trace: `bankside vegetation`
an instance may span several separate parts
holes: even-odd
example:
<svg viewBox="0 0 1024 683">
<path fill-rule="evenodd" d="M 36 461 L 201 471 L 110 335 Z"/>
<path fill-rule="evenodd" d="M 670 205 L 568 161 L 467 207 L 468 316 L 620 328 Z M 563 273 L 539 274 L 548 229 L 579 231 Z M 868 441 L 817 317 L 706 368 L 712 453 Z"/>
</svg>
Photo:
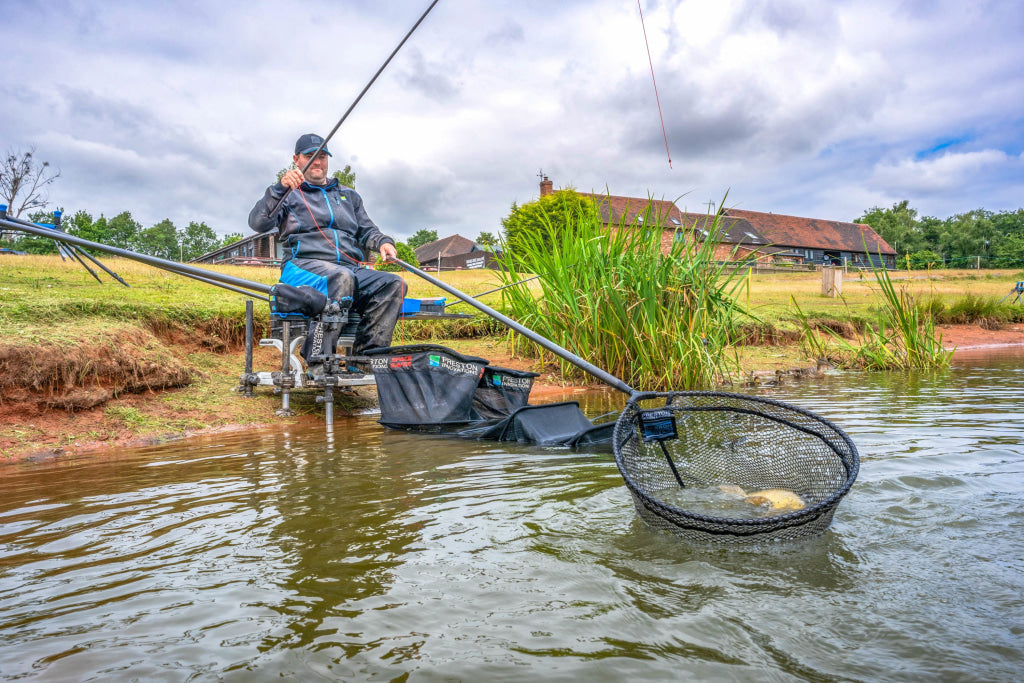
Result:
<svg viewBox="0 0 1024 683">
<path fill-rule="evenodd" d="M 875 324 L 863 326 L 851 342 L 832 328 L 812 325 L 794 298 L 793 302 L 801 327 L 803 345 L 812 357 L 824 359 L 838 367 L 846 369 L 885 370 L 908 369 L 942 369 L 949 366 L 953 351 L 943 347 L 941 334 L 936 334 L 936 316 L 932 306 L 924 303 L 907 288 L 895 286 L 886 270 L 878 270 L 873 273 L 881 295 L 881 302 L 875 309 Z"/>
<path fill-rule="evenodd" d="M 511 287 L 503 291 L 504 303 L 513 318 L 641 390 L 712 388 L 738 367 L 729 349 L 743 311 L 736 296 L 745 283 L 744 270 L 720 265 L 713 257 L 720 228 L 716 218 L 707 240 L 675 240 L 667 256 L 661 253 L 661 230 L 644 230 L 641 225 L 661 225 L 663 217 L 651 215 L 650 204 L 639 225 L 627 224 L 624 216 L 617 226 L 606 226 L 591 200 L 572 193 L 556 193 L 541 200 L 541 205 L 515 208 L 505 230 L 514 225 L 515 250 L 505 249 L 503 279 L 507 285 L 519 280 L 521 270 L 540 275 L 541 297 L 536 297 L 525 287 Z M 515 341 L 530 349 L 533 345 L 517 337 Z M 567 367 L 563 371 L 575 374 L 580 371 Z"/>
<path fill-rule="evenodd" d="M 203 401 L 226 401 L 241 369 L 245 297 L 131 261 L 113 257 L 103 261 L 131 284 L 130 290 L 106 279 L 101 285 L 76 264 L 62 262 L 58 256 L 6 256 L 0 256 L 0 329 L 4 333 L 0 343 L 0 411 L 19 396 L 42 405 L 78 410 L 103 403 L 104 394 L 91 388 L 102 385 L 109 395 L 186 384 L 203 387 Z M 601 266 L 602 285 L 571 284 L 572 272 L 548 266 L 547 276 L 506 290 L 533 308 L 533 318 L 502 303 L 502 291 L 481 299 L 639 387 L 637 367 L 676 389 L 684 385 L 661 366 L 671 345 L 705 360 L 713 375 L 728 372 L 737 352 L 743 370 L 795 367 L 802 361 L 798 343 L 802 323 L 793 303 L 798 303 L 805 322 L 817 331 L 838 330 L 844 339 L 856 342 L 860 333 L 881 328 L 878 319 L 885 297 L 871 273 L 844 280 L 844 301 L 821 296 L 819 273 L 739 274 L 728 283 L 738 304 L 714 299 L 708 283 L 667 262 L 645 271 L 645 264 L 632 264 L 624 247 Z M 912 294 L 919 310 L 930 313 L 935 324 L 974 323 L 992 329 L 1024 320 L 1024 306 L 1003 298 L 1024 275 L 1021 271 L 946 271 L 908 280 L 906 271 L 891 274 L 897 285 Z M 426 340 L 458 348 L 474 339 L 496 350 L 507 345 L 506 328 L 481 314 L 469 319 L 401 323 L 396 330 L 395 344 Z M 494 289 L 509 278 L 489 269 L 442 273 L 438 276 L 471 295 Z M 278 269 L 242 266 L 215 266 L 213 270 L 270 284 L 277 280 Z M 710 321 L 723 314 L 738 314 L 741 306 L 758 319 L 734 326 L 729 346 Z M 411 297 L 430 297 L 444 294 L 416 276 L 404 275 Z M 580 337 L 561 336 L 544 327 L 546 313 L 559 313 Z M 617 321 L 597 317 L 609 291 L 615 289 L 626 303 L 608 304 Z M 256 301 L 256 335 L 266 335 L 267 308 Z M 636 273 L 652 280 L 649 286 L 626 281 Z M 280 360 L 269 357 L 259 369 L 274 369 Z M 830 353 L 804 349 L 810 360 Z M 468 305 L 457 304 L 450 311 L 474 312 Z M 599 240 L 579 247 L 591 250 L 601 246 Z M 683 307 L 704 298 L 690 313 Z M 712 326 L 707 335 L 700 332 L 702 324 Z M 545 304 L 548 291 L 557 298 Z M 563 305 L 565 293 L 576 295 Z"/>
<path fill-rule="evenodd" d="M 969 311 L 982 312 L 989 324 L 1024 318 L 1021 309 L 1001 304 L 997 298 L 972 295 L 948 303 L 934 290 L 927 297 L 907 287 L 896 287 L 887 270 L 858 272 L 859 282 L 874 280 L 876 287 L 851 294 L 868 306 L 847 307 L 848 320 L 840 320 L 831 309 L 823 320 L 805 311 L 792 294 L 783 305 L 751 305 L 750 270 L 735 262 L 727 268 L 714 259 L 720 230 L 717 215 L 709 234 L 700 239 L 684 231 L 677 231 L 668 254 L 662 254 L 662 217 L 651 216 L 651 206 L 631 224 L 606 225 L 592 199 L 567 189 L 513 209 L 503 223 L 507 236 L 503 258 L 505 284 L 514 283 L 524 271 L 540 275 L 540 297 L 523 288 L 509 287 L 502 296 L 512 316 L 543 335 L 642 389 L 702 389 L 719 384 L 736 370 L 735 348 L 742 341 L 786 338 L 779 330 L 793 324 L 810 357 L 827 359 L 843 367 L 867 369 L 937 368 L 948 366 L 951 355 L 936 332 L 936 323 L 974 321 Z M 817 311 L 830 306 L 811 299 L 806 304 Z M 517 348 L 540 350 L 516 338 Z M 579 372 L 572 367 L 562 368 L 571 375 Z"/>
</svg>

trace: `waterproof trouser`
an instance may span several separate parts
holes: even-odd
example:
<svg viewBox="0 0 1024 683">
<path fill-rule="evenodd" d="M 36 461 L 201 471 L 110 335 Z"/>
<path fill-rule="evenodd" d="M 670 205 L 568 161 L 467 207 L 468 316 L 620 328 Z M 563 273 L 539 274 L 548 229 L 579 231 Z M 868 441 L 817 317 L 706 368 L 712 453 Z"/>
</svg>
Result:
<svg viewBox="0 0 1024 683">
<path fill-rule="evenodd" d="M 290 264 L 322 278 L 326 281 L 328 298 L 335 302 L 347 297 L 353 298 L 351 310 L 361 315 L 361 320 L 356 332 L 352 353 L 359 356 L 367 348 L 390 346 L 394 329 L 402 308 L 406 287 L 401 277 L 392 273 L 316 259 L 292 258 Z"/>
</svg>

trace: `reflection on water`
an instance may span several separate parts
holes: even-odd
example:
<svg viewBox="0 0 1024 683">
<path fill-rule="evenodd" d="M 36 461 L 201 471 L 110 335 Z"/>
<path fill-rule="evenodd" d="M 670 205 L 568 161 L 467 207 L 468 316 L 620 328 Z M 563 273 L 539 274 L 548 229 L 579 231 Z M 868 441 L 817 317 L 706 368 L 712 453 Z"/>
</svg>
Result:
<svg viewBox="0 0 1024 683">
<path fill-rule="evenodd" d="M 826 680 L 1016 679 L 1024 658 L 1024 535 L 1020 394 L 1024 384 L 1024 357 L 977 357 L 941 374 L 842 374 L 774 389 L 768 394 L 825 415 L 850 433 L 863 455 L 860 477 L 825 535 L 794 544 L 742 549 L 688 546 L 639 522 L 610 455 L 474 442 L 383 431 L 370 416 L 338 420 L 331 435 L 321 428 L 219 436 L 100 457 L 0 468 L 0 678 L 15 680 L 264 680 L 273 678 L 527 680 L 721 679 Z M 588 413 L 601 414 L 618 399 L 602 392 L 589 399 Z"/>
</svg>

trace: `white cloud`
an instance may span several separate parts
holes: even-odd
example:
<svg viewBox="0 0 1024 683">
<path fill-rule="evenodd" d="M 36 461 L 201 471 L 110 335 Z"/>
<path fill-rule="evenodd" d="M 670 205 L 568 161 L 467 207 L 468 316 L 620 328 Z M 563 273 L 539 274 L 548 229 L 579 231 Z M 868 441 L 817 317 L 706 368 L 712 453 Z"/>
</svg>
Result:
<svg viewBox="0 0 1024 683">
<path fill-rule="evenodd" d="M 872 205 L 907 198 L 924 214 L 945 215 L 974 208 L 1015 209 L 1020 205 L 1020 161 L 1024 140 L 1019 103 L 1024 101 L 1024 15 L 1014 0 L 996 0 L 980 6 L 959 2 L 758 2 L 644 1 L 644 13 L 674 169 L 669 169 L 636 5 L 609 0 L 493 0 L 486 3 L 448 0 L 439 3 L 330 142 L 335 165 L 352 163 L 372 217 L 400 238 L 428 226 L 441 234 L 495 232 L 510 204 L 537 196 L 537 170 L 543 168 L 557 184 L 640 196 L 679 197 L 692 209 L 724 195 L 743 208 L 848 219 Z M 39 155 L 64 171 L 50 195 L 54 205 L 112 215 L 130 209 L 140 222 L 204 220 L 221 233 L 246 231 L 247 211 L 290 158 L 294 137 L 306 131 L 327 132 L 424 8 L 420 0 L 312 2 L 299 11 L 264 0 L 157 4 L 58 0 L 48 3 L 4 4 L 5 78 L 0 83 L 0 142 L 4 148 L 36 146 Z M 38 25 L 63 38 L 40 49 Z"/>
<path fill-rule="evenodd" d="M 1019 161 L 1000 150 L 987 149 L 975 152 L 947 153 L 933 158 L 919 159 L 907 159 L 879 164 L 871 177 L 871 185 L 876 188 L 907 195 L 924 195 L 961 190 L 965 185 L 973 185 L 979 177 L 990 171 L 999 171 L 1011 164 L 1024 171 Z"/>
</svg>

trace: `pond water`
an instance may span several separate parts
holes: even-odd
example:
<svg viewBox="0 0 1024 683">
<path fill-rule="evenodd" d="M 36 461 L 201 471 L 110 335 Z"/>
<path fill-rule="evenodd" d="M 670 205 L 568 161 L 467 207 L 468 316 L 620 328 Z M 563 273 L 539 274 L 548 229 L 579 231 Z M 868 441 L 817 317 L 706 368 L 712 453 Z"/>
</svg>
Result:
<svg viewBox="0 0 1024 683">
<path fill-rule="evenodd" d="M 797 543 L 745 549 L 688 545 L 639 522 L 611 455 L 453 440 L 384 431 L 371 415 L 339 420 L 330 436 L 323 427 L 240 433 L 74 460 L 0 468 L 0 679 L 62 681 L 117 680 L 631 680 L 1019 680 L 1024 659 L 1024 429 L 1020 418 L 1024 357 L 1003 355 L 962 360 L 951 371 L 935 374 L 839 374 L 760 392 L 817 412 L 847 430 L 862 453 L 861 475 L 824 535 Z M 587 409 L 602 413 L 610 399 L 597 393 Z"/>
</svg>

